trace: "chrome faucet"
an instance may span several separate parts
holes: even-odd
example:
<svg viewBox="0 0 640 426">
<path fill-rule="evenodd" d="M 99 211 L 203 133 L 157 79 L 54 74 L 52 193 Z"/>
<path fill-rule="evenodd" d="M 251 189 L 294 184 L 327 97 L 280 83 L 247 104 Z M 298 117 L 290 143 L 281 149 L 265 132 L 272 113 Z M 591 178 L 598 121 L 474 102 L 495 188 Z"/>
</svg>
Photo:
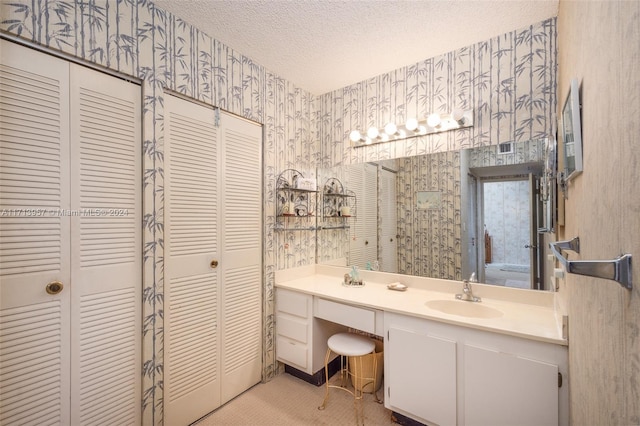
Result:
<svg viewBox="0 0 640 426">
<path fill-rule="evenodd" d="M 476 302 L 480 302 L 481 298 L 473 295 L 472 291 L 471 284 L 468 280 L 464 280 L 463 283 L 463 287 L 462 292 L 461 294 L 457 294 L 455 295 L 456 299 L 465 301 Z"/>
</svg>

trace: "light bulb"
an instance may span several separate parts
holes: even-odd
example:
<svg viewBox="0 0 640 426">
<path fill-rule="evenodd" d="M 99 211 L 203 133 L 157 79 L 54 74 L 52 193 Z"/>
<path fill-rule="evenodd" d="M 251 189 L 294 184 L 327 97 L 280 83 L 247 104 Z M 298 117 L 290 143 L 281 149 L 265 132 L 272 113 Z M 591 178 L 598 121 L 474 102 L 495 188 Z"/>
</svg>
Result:
<svg viewBox="0 0 640 426">
<path fill-rule="evenodd" d="M 452 118 L 457 122 L 458 122 L 464 118 L 464 112 L 462 109 L 458 108 L 454 108 L 451 113 Z"/>
<path fill-rule="evenodd" d="M 390 141 L 389 140 L 389 134 L 386 133 L 386 132 L 381 134 L 380 139 L 384 142 Z"/>
<path fill-rule="evenodd" d="M 439 114 L 435 113 L 431 114 L 430 114 L 427 119 L 427 123 L 430 127 L 434 128 L 438 126 L 441 122 L 441 118 Z"/>
<path fill-rule="evenodd" d="M 427 129 L 426 127 L 421 125 L 421 127 L 420 125 L 416 131 L 419 135 L 425 135 L 427 133 Z"/>
<path fill-rule="evenodd" d="M 371 139 L 375 139 L 377 138 L 379 134 L 379 130 L 378 129 L 374 127 L 370 127 L 367 131 L 367 136 Z"/>
<path fill-rule="evenodd" d="M 394 123 L 390 122 L 387 125 L 386 123 L 384 130 L 387 135 L 395 135 L 395 134 L 397 131 L 397 127 Z"/>
<path fill-rule="evenodd" d="M 415 118 L 409 118 L 406 122 L 405 126 L 407 130 L 414 131 L 418 128 L 418 120 Z"/>
<path fill-rule="evenodd" d="M 362 136 L 358 130 L 353 130 L 350 134 L 350 136 L 349 137 L 352 142 L 357 142 L 361 140 L 362 138 Z"/>
</svg>

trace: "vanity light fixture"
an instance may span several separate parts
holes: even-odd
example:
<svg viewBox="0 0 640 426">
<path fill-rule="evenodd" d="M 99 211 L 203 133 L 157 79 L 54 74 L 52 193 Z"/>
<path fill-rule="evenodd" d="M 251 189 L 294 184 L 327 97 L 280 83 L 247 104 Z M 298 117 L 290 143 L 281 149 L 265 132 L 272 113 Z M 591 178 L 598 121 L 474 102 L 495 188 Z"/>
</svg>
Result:
<svg viewBox="0 0 640 426">
<path fill-rule="evenodd" d="M 366 140 L 361 134 L 358 130 L 353 130 L 350 134 L 349 138 L 355 145 L 355 143 L 362 144 L 366 143 Z"/>
<path fill-rule="evenodd" d="M 382 129 L 371 127 L 367 130 L 365 136 L 358 130 L 354 130 L 348 135 L 353 147 L 356 147 L 385 142 L 398 140 L 435 133 L 469 127 L 473 126 L 473 111 L 456 108 L 448 114 L 431 113 L 426 119 L 409 118 L 404 125 L 397 125 L 391 122 L 387 123 Z"/>
<path fill-rule="evenodd" d="M 375 140 L 379 135 L 380 133 L 378 129 L 374 127 L 370 127 L 367 131 L 367 137 L 371 139 L 371 140 Z"/>
<path fill-rule="evenodd" d="M 431 113 L 427 118 L 427 125 L 431 128 L 435 129 L 440 125 L 442 120 L 441 119 L 440 115 L 436 113 Z"/>
</svg>

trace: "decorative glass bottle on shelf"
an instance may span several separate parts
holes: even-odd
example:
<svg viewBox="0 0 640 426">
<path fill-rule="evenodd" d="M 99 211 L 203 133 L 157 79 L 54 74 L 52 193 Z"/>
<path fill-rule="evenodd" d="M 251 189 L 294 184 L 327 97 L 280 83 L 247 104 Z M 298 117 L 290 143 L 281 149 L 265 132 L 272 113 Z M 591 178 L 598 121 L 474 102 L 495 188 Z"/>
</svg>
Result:
<svg viewBox="0 0 640 426">
<path fill-rule="evenodd" d="M 315 219 L 315 213 L 317 188 L 315 179 L 306 179 L 302 173 L 294 169 L 286 169 L 277 176 L 275 192 L 276 200 L 276 211 L 275 215 L 276 219 L 274 230 L 279 231 L 296 231 L 315 230 L 316 228 L 312 220 Z"/>
</svg>

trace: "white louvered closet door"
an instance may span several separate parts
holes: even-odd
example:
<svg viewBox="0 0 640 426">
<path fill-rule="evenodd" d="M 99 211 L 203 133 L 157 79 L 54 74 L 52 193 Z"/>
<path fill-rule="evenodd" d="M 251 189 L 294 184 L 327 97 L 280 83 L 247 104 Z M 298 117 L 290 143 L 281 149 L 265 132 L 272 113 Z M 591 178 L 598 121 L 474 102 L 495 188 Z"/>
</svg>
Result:
<svg viewBox="0 0 640 426">
<path fill-rule="evenodd" d="M 165 315 L 165 384 L 164 388 L 165 424 L 176 426 L 190 424 L 220 405 L 219 340 L 219 281 L 217 268 L 212 267 L 212 262 L 219 261 L 220 252 L 218 244 L 218 141 L 213 110 L 169 95 L 165 97 Z"/>
<path fill-rule="evenodd" d="M 357 164 L 349 167 L 349 179 L 348 188 L 356 194 L 356 209 L 355 216 L 349 229 L 349 252 L 348 265 L 362 267 L 365 263 L 365 256 L 362 237 L 364 237 L 365 229 L 364 182 L 364 164 Z"/>
<path fill-rule="evenodd" d="M 380 240 L 380 266 L 382 271 L 392 273 L 397 273 L 397 213 L 396 190 L 396 173 L 385 169 L 381 169 L 380 174 Z"/>
<path fill-rule="evenodd" d="M 72 410 L 71 425 L 140 425 L 141 375 L 142 239 L 141 232 L 141 94 L 139 86 L 77 65 L 71 65 L 71 211 L 81 213 L 71 219 L 71 309 L 72 332 L 71 336 Z"/>
<path fill-rule="evenodd" d="M 354 265 L 362 268 L 366 267 L 367 262 L 373 263 L 377 258 L 377 166 L 365 163 L 357 165 L 350 169 L 349 187 L 356 195 L 357 210 L 355 224 L 350 227 L 350 246 L 349 265 Z"/>
<path fill-rule="evenodd" d="M 221 319 L 222 365 L 222 403 L 226 402 L 260 381 L 262 361 L 261 352 L 262 321 L 261 308 L 262 278 L 262 129 L 263 127 L 221 112 L 221 193 L 222 219 L 221 235 L 222 311 Z"/>
<path fill-rule="evenodd" d="M 173 96 L 165 96 L 165 408 L 165 424 L 185 425 L 193 422 L 258 382 L 261 377 L 261 300 L 262 267 L 261 128 L 224 113 L 220 114 L 220 126 L 216 126 L 215 112 L 211 109 Z"/>
<path fill-rule="evenodd" d="M 64 61 L 0 40 L 0 342 L 0 425 L 19 424 L 70 424 L 69 396 L 70 392 L 70 259 L 69 218 L 54 212 L 70 209 L 69 190 L 69 65 Z M 61 292 L 51 295 L 44 288 L 52 281 L 60 281 L 64 286 Z"/>
<path fill-rule="evenodd" d="M 11 43 L 2 41 L 2 60 L 0 166 L 0 284 L 1 289 L 0 344 L 0 424 L 72 424 L 139 424 L 141 392 L 141 288 L 142 276 L 140 87 Z M 48 294 L 47 283 L 58 281 L 60 292 Z"/>
</svg>

